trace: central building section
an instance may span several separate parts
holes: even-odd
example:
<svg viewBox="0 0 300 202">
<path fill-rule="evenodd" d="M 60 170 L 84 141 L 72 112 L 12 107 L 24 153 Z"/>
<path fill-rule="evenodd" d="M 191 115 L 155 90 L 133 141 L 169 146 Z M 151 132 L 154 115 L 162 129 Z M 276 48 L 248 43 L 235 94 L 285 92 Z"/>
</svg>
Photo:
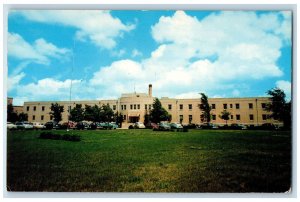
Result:
<svg viewBox="0 0 300 202">
<path fill-rule="evenodd" d="M 119 112 L 123 114 L 123 118 L 125 122 L 130 123 L 140 122 L 144 122 L 144 118 L 145 114 L 149 113 L 153 106 L 153 103 L 154 99 L 152 96 L 152 85 L 150 84 L 149 83 L 148 94 L 144 93 L 130 93 L 122 94 L 120 99 L 119 97 Z"/>
</svg>

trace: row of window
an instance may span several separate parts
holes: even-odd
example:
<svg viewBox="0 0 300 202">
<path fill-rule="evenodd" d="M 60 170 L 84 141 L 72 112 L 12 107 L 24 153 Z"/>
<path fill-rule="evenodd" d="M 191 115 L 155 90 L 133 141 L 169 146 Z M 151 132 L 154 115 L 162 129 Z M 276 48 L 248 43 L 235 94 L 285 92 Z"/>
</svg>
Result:
<svg viewBox="0 0 300 202">
<path fill-rule="evenodd" d="M 253 121 L 254 119 L 254 115 L 253 114 L 249 114 L 249 120 Z M 262 120 L 267 120 L 267 115 L 266 114 L 262 114 Z M 236 120 L 240 120 L 241 119 L 241 115 L 239 114 L 234 115 L 236 116 Z M 216 120 L 216 115 L 212 115 L 212 120 Z M 230 115 L 230 119 L 234 119 L 234 116 L 232 115 Z"/>
<path fill-rule="evenodd" d="M 140 104 L 131 104 L 130 107 L 131 110 L 136 109 L 140 109 Z M 152 106 L 151 104 L 145 104 L 145 110 L 147 110 L 147 109 L 151 110 Z M 223 109 L 228 109 L 228 104 L 224 103 L 223 105 Z M 249 109 L 253 109 L 253 103 L 248 103 Z M 192 104 L 188 104 L 188 109 L 191 110 L 193 109 L 193 105 Z M 240 109 L 240 104 L 238 103 L 236 103 L 235 106 L 236 109 Z M 264 110 L 266 107 L 266 103 L 261 103 L 261 106 Z M 121 105 L 121 110 L 126 110 L 126 105 Z M 168 104 L 168 110 L 172 110 L 172 104 Z M 212 109 L 216 109 L 216 104 L 212 104 L 211 107 Z M 180 110 L 183 110 L 183 104 L 180 104 L 179 107 Z M 37 107 L 35 106 L 33 106 L 33 111 L 36 111 L 37 109 Z M 41 106 L 42 111 L 45 111 L 45 106 Z M 113 110 L 116 110 L 116 105 L 113 105 Z M 233 108 L 233 104 L 229 104 L 229 107 L 232 108 Z M 30 105 L 29 107 L 28 105 L 26 110 L 29 111 L 30 109 Z"/>
<path fill-rule="evenodd" d="M 239 121 L 241 119 L 241 115 L 240 114 L 236 114 L 235 116 L 237 121 Z M 188 121 L 189 119 L 189 123 L 192 123 L 193 116 L 191 115 L 187 115 L 189 116 Z M 250 121 L 253 121 L 254 120 L 254 116 L 255 115 L 251 114 L 249 116 Z M 262 115 L 262 120 L 267 120 L 267 115 L 265 114 Z M 183 119 L 183 115 L 180 115 L 179 118 L 180 123 L 182 123 Z M 212 115 L 212 120 L 216 120 L 216 115 Z M 234 117 L 232 114 L 230 117 L 231 120 L 235 118 Z"/>
<path fill-rule="evenodd" d="M 41 106 L 41 110 L 44 111 L 45 111 L 45 106 Z M 35 106 L 33 106 L 33 111 L 36 111 L 37 109 L 37 107 Z M 27 106 L 26 109 L 28 112 L 30 110 L 30 106 Z M 116 105 L 113 105 L 113 110 L 116 110 Z M 68 106 L 68 107 L 70 111 L 71 106 Z M 125 107 L 126 109 L 126 104 Z"/>
<path fill-rule="evenodd" d="M 33 122 L 34 121 L 36 120 L 36 116 L 34 114 L 32 117 Z M 41 115 L 41 121 L 45 120 L 44 119 L 44 115 Z M 53 116 L 50 116 L 50 120 L 54 119 L 53 118 Z"/>
<path fill-rule="evenodd" d="M 37 109 L 37 107 L 35 106 L 33 106 L 33 111 L 36 111 Z M 45 111 L 45 106 L 41 106 L 42 111 Z M 27 106 L 26 110 L 29 111 L 30 110 L 30 106 Z"/>
<path fill-rule="evenodd" d="M 238 114 L 236 114 L 236 120 L 240 120 L 241 118 L 242 117 Z M 250 120 L 254 120 L 254 115 L 252 114 L 250 114 L 249 117 Z M 263 114 L 262 117 L 263 120 L 267 120 L 267 115 L 265 114 Z M 193 116 L 191 115 L 189 115 L 189 123 L 191 123 L 193 118 Z M 182 116 L 181 114 L 179 118 L 181 123 L 183 120 L 183 115 Z M 212 115 L 212 120 L 216 120 L 216 115 Z M 36 118 L 36 117 L 34 114 L 32 117 L 33 122 Z M 44 115 L 41 115 L 41 119 L 43 122 L 44 118 Z M 126 120 L 126 115 L 123 115 L 123 120 Z M 232 119 L 235 117 L 232 115 L 230 115 L 230 118 Z M 50 120 L 54 119 L 53 118 L 53 116 L 50 116 Z"/>
<path fill-rule="evenodd" d="M 253 109 L 253 103 L 248 103 L 248 107 L 249 109 Z M 223 109 L 228 109 L 228 104 L 226 103 L 223 104 Z M 261 108 L 265 109 L 266 107 L 266 103 L 261 103 Z M 238 103 L 236 103 L 235 106 L 236 109 L 240 109 L 240 104 Z M 212 109 L 216 109 L 216 104 L 212 104 Z M 229 104 L 230 109 L 234 108 L 233 107 L 233 104 Z"/>
<path fill-rule="evenodd" d="M 192 104 L 188 104 L 188 109 L 191 110 L 192 110 L 193 106 Z M 168 104 L 168 110 L 172 110 L 172 104 Z M 179 107 L 180 110 L 183 110 L 183 104 L 180 104 Z"/>
<path fill-rule="evenodd" d="M 130 110 L 134 110 L 138 109 L 138 111 L 141 107 L 140 104 L 130 104 Z M 145 110 L 149 110 L 147 109 L 151 110 L 153 106 L 152 104 L 145 104 Z M 128 105 L 121 105 L 121 110 L 125 110 L 128 108 L 126 106 Z"/>
</svg>

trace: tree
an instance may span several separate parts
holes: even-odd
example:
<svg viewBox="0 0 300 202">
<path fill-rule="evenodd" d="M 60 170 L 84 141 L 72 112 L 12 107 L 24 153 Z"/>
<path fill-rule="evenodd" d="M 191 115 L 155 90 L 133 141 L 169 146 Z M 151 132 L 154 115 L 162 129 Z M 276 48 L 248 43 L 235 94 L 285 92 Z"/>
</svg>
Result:
<svg viewBox="0 0 300 202">
<path fill-rule="evenodd" d="M 85 108 L 83 113 L 84 115 L 84 120 L 91 121 L 95 122 L 96 117 L 95 116 L 95 112 L 96 114 L 94 107 L 93 107 L 89 105 L 85 105 Z"/>
<path fill-rule="evenodd" d="M 21 112 L 18 116 L 18 121 L 28 121 L 28 114 L 22 112 L 22 114 Z"/>
<path fill-rule="evenodd" d="M 96 122 L 101 122 L 101 109 L 98 105 L 94 105 L 91 109 L 93 113 L 93 121 Z"/>
<path fill-rule="evenodd" d="M 123 117 L 122 113 L 118 114 L 120 113 L 116 112 L 115 117 L 115 121 L 117 125 L 121 128 L 122 127 Z"/>
<path fill-rule="evenodd" d="M 9 122 L 13 122 L 13 123 L 19 120 L 17 119 L 19 118 L 18 115 L 14 110 L 12 104 L 8 104 L 7 107 L 7 121 Z"/>
<path fill-rule="evenodd" d="M 291 128 L 291 101 L 287 102 L 285 101 L 286 96 L 284 92 L 284 91 L 279 88 L 274 88 L 272 89 L 267 91 L 267 94 L 271 96 L 270 99 L 271 103 L 266 104 L 266 108 L 267 110 L 272 112 L 272 114 L 268 117 L 271 118 L 272 118 L 276 120 L 282 121 L 284 125 L 284 128 L 289 129 Z"/>
<path fill-rule="evenodd" d="M 114 113 L 112 109 L 110 108 L 109 104 L 105 104 L 107 105 L 102 105 L 101 109 L 100 118 L 102 121 L 106 122 L 110 122 L 112 121 L 114 117 Z"/>
<path fill-rule="evenodd" d="M 51 105 L 50 109 L 51 109 L 50 115 L 52 115 L 55 122 L 59 123 L 62 119 L 62 112 L 64 112 L 64 106 L 61 106 L 57 103 L 53 104 L 52 102 Z"/>
<path fill-rule="evenodd" d="M 229 112 L 225 110 L 221 112 L 221 115 L 219 115 L 220 118 L 226 121 L 226 126 L 227 124 L 228 119 L 229 121 L 230 112 Z"/>
<path fill-rule="evenodd" d="M 170 120 L 170 116 L 171 117 L 166 110 L 162 107 L 161 103 L 158 98 L 155 98 L 154 101 L 153 105 L 153 109 L 150 112 L 150 121 L 156 123 L 160 123 L 158 122 Z"/>
<path fill-rule="evenodd" d="M 200 93 L 201 95 L 201 103 L 199 107 L 202 112 L 201 115 L 201 120 L 202 122 L 206 122 L 209 123 L 211 119 L 211 115 L 210 114 L 211 108 L 208 102 L 208 98 L 204 93 Z"/>
<path fill-rule="evenodd" d="M 70 118 L 70 120 L 75 122 L 79 122 L 84 120 L 84 109 L 83 109 L 81 104 L 76 104 L 75 108 L 71 109 L 70 114 L 69 120 Z"/>
</svg>

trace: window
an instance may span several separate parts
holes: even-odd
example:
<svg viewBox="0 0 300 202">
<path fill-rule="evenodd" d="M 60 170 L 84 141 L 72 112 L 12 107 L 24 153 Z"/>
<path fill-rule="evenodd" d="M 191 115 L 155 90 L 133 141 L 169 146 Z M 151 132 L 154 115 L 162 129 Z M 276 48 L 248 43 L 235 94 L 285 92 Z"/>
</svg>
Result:
<svg viewBox="0 0 300 202">
<path fill-rule="evenodd" d="M 170 110 L 172 109 L 172 105 L 170 103 L 168 106 L 169 111 Z"/>
<path fill-rule="evenodd" d="M 236 109 L 240 109 L 240 104 L 236 103 L 235 106 L 236 104 Z"/>
<path fill-rule="evenodd" d="M 261 106 L 264 110 L 266 107 L 266 103 L 261 103 Z"/>
<path fill-rule="evenodd" d="M 145 104 L 145 110 L 147 110 L 147 104 Z"/>
<path fill-rule="evenodd" d="M 124 105 L 124 110 L 126 110 L 126 105 Z"/>
<path fill-rule="evenodd" d="M 190 104 L 188 106 L 190 111 L 191 109 L 192 111 L 192 104 Z"/>
<path fill-rule="evenodd" d="M 263 120 L 267 120 L 267 115 L 265 114 L 263 114 L 262 117 Z"/>
<path fill-rule="evenodd" d="M 230 118 L 233 119 L 233 115 L 230 115 Z"/>
<path fill-rule="evenodd" d="M 212 115 L 212 120 L 216 120 L 216 115 Z"/>
<path fill-rule="evenodd" d="M 35 120 L 35 115 L 33 115 L 32 120 Z"/>
<path fill-rule="evenodd" d="M 136 104 L 134 104 L 134 109 L 136 109 Z"/>
<path fill-rule="evenodd" d="M 42 106 L 42 111 L 46 110 L 45 109 L 45 106 Z"/>
<path fill-rule="evenodd" d="M 149 110 L 151 110 L 151 105 L 149 105 Z"/>
<path fill-rule="evenodd" d="M 251 121 L 255 119 L 254 118 L 253 114 L 251 114 L 250 113 L 249 118 Z"/>
<path fill-rule="evenodd" d="M 240 115 L 238 113 L 236 116 L 236 120 L 240 120 Z"/>
<path fill-rule="evenodd" d="M 249 109 L 253 109 L 253 103 L 249 103 Z"/>
<path fill-rule="evenodd" d="M 41 116 L 41 120 L 43 121 L 44 120 L 44 116 L 42 114 Z"/>
<path fill-rule="evenodd" d="M 216 109 L 216 108 L 215 104 L 212 104 L 212 109 Z"/>
<path fill-rule="evenodd" d="M 137 107 L 137 109 L 140 109 L 140 104 L 138 104 Z"/>
<path fill-rule="evenodd" d="M 189 124 L 193 123 L 192 122 L 192 115 L 189 115 Z"/>
<path fill-rule="evenodd" d="M 227 104 L 223 104 L 223 108 L 226 109 L 227 109 Z"/>
<path fill-rule="evenodd" d="M 113 105 L 113 110 L 116 110 L 116 105 Z"/>
<path fill-rule="evenodd" d="M 36 106 L 35 107 L 34 105 L 33 110 L 36 111 Z"/>
<path fill-rule="evenodd" d="M 54 119 L 53 118 L 52 114 L 51 116 L 50 114 L 50 120 Z"/>
<path fill-rule="evenodd" d="M 29 111 L 29 106 L 27 106 L 27 111 Z"/>
<path fill-rule="evenodd" d="M 183 110 L 183 105 L 181 103 L 179 106 L 180 110 Z"/>
<path fill-rule="evenodd" d="M 131 103 L 130 107 L 131 111 L 133 109 L 133 105 Z"/>
<path fill-rule="evenodd" d="M 234 107 L 232 106 L 234 105 L 230 104 L 230 108 Z"/>
<path fill-rule="evenodd" d="M 123 118 L 123 120 L 126 120 L 126 115 L 124 115 Z"/>
<path fill-rule="evenodd" d="M 179 116 L 180 122 L 181 124 L 183 120 L 183 115 L 181 115 Z"/>
<path fill-rule="evenodd" d="M 121 110 L 123 110 L 123 105 L 121 105 Z"/>
</svg>

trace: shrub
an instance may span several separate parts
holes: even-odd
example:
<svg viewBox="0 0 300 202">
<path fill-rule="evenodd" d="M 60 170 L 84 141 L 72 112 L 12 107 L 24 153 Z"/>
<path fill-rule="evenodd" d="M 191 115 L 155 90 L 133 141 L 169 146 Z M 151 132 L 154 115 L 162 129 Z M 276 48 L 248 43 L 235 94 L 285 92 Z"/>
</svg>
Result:
<svg viewBox="0 0 300 202">
<path fill-rule="evenodd" d="M 133 125 L 131 125 L 127 128 L 131 129 L 134 129 Z"/>
<path fill-rule="evenodd" d="M 71 135 L 67 134 L 64 134 L 62 138 L 63 140 L 70 141 L 71 139 Z"/>
<path fill-rule="evenodd" d="M 81 141 L 81 136 L 77 135 L 72 135 L 70 141 Z"/>
<path fill-rule="evenodd" d="M 61 135 L 57 134 L 53 134 L 52 137 L 52 139 L 57 140 L 58 140 L 62 139 Z"/>
<path fill-rule="evenodd" d="M 51 138 L 53 134 L 51 133 L 53 132 L 42 132 L 39 137 L 42 139 L 53 139 Z"/>
</svg>

